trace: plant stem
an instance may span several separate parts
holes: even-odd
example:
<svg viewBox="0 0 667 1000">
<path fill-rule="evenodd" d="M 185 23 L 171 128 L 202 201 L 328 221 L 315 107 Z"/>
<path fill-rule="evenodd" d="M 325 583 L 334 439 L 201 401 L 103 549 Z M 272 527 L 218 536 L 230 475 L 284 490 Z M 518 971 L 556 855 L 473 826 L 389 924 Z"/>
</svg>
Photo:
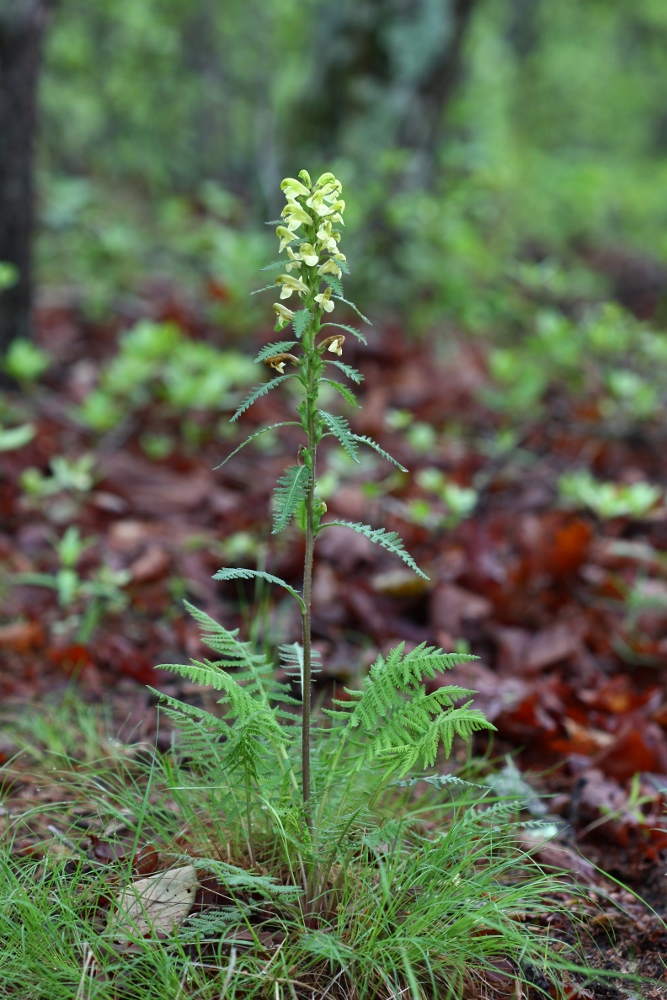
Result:
<svg viewBox="0 0 667 1000">
<path fill-rule="evenodd" d="M 312 821 L 309 805 L 311 790 L 310 754 L 311 694 L 311 617 L 313 564 L 315 536 L 313 522 L 314 516 L 315 472 L 316 449 L 314 419 L 315 388 L 312 353 L 309 352 L 307 364 L 307 448 L 310 466 L 310 484 L 306 499 L 306 540 L 303 583 L 303 596 L 304 606 L 302 622 L 303 626 L 303 679 L 302 702 L 302 775 L 303 797 L 307 821 L 310 829 Z M 311 339 L 310 352 L 314 351 Z"/>
</svg>

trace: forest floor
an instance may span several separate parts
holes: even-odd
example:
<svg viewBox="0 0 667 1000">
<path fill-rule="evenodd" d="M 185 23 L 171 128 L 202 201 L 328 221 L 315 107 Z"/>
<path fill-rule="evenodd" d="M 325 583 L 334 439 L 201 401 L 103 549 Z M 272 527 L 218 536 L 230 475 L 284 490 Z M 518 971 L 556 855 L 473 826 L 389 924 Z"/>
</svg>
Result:
<svg viewBox="0 0 667 1000">
<path fill-rule="evenodd" d="M 483 349 L 448 334 L 410 343 L 390 324 L 370 332 L 368 347 L 346 340 L 343 361 L 363 371 L 359 410 L 348 414 L 354 432 L 370 436 L 411 470 L 407 478 L 378 458 L 355 469 L 339 465 L 327 499 L 329 516 L 395 529 L 431 581 L 421 581 L 388 553 L 345 529 L 333 528 L 318 540 L 314 588 L 314 637 L 324 665 L 316 683 L 319 697 L 353 684 L 375 657 L 400 641 L 469 650 L 480 657 L 443 678 L 477 690 L 476 702 L 498 729 L 489 754 L 500 762 L 511 753 L 560 824 L 560 834 L 535 854 L 539 862 L 564 868 L 589 889 L 595 927 L 589 960 L 598 966 L 664 981 L 667 946 L 667 678 L 667 517 L 600 519 L 559 502 L 558 477 L 579 463 L 606 479 L 624 483 L 664 474 L 664 444 L 651 439 L 609 437 L 566 391 L 555 395 L 547 414 L 525 422 L 513 448 L 497 448 L 501 419 L 479 401 L 488 378 Z M 259 452 L 251 445 L 218 471 L 212 471 L 242 438 L 261 425 L 294 418 L 289 397 L 279 390 L 263 398 L 241 419 L 236 436 L 220 439 L 220 413 L 190 412 L 190 443 L 179 438 L 182 418 L 154 399 L 101 438 L 81 427 L 72 412 L 114 351 L 120 321 L 100 327 L 66 306 L 41 309 L 38 335 L 55 360 L 46 379 L 29 397 L 7 396 L 38 428 L 32 443 L 3 455 L 0 476 L 0 559 L 7 572 L 0 607 L 0 696 L 6 723 L 32 702 L 47 706 L 73 683 L 85 699 L 111 706 L 120 740 L 169 746 L 169 732 L 157 729 L 154 701 L 145 684 L 186 699 L 194 691 L 154 664 L 177 662 L 201 652 L 196 625 L 180 610 L 183 595 L 227 626 L 255 624 L 255 638 L 273 645 L 299 639 L 299 615 L 272 596 L 211 580 L 222 565 L 258 564 L 298 587 L 304 550 L 296 531 L 269 542 L 267 515 L 272 487 L 297 447 L 298 428 L 284 428 L 281 441 Z M 37 501 L 21 487 L 21 475 L 31 466 L 48 476 L 50 459 L 94 454 L 94 480 L 88 487 L 59 490 Z M 73 599 L 48 586 L 15 581 L 23 574 L 59 574 L 54 543 L 71 524 L 92 541 L 77 561 Z M 443 497 L 418 470 L 438 470 L 461 487 L 475 487 L 479 496 L 473 515 L 452 526 Z M 177 319 L 195 340 L 216 338 L 182 303 L 155 300 L 150 306 L 156 319 Z M 177 444 L 167 458 L 151 460 L 139 444 L 147 431 L 170 436 Z M 100 566 L 119 574 L 97 598 L 82 584 L 100 578 Z M 16 749 L 9 736 L 0 734 L 0 762 L 9 762 Z M 616 988 L 599 981 L 585 996 L 617 996 Z M 14 784 L 5 788 L 11 799 L 22 783 L 13 764 Z M 643 988 L 645 996 L 667 996 L 665 986 Z M 276 336 L 266 331 L 253 349 Z"/>
</svg>

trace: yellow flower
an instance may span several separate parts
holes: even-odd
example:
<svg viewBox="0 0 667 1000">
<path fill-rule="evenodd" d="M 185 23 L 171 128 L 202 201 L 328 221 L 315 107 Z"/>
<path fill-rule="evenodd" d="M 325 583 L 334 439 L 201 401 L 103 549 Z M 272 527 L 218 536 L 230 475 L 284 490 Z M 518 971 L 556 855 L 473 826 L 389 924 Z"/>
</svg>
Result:
<svg viewBox="0 0 667 1000">
<path fill-rule="evenodd" d="M 283 374 L 286 362 L 290 361 L 295 364 L 299 363 L 297 358 L 290 354 L 278 354 L 264 360 L 264 364 Z"/>
<path fill-rule="evenodd" d="M 312 245 L 310 243 L 304 242 L 299 246 L 299 258 L 308 266 L 314 266 L 319 262 L 319 257 Z"/>
<path fill-rule="evenodd" d="M 313 226 L 313 219 L 299 203 L 295 201 L 288 201 L 288 203 L 282 211 L 281 216 L 285 219 L 288 230 L 295 231 L 301 225 Z"/>
<path fill-rule="evenodd" d="M 335 335 L 328 338 L 319 345 L 320 348 L 325 347 L 330 352 L 340 356 L 342 355 L 342 346 L 345 341 L 345 335 Z"/>
<path fill-rule="evenodd" d="M 333 274 L 340 278 L 342 275 L 342 270 L 336 263 L 334 259 L 330 258 L 323 263 L 317 270 L 318 275 Z"/>
<path fill-rule="evenodd" d="M 294 312 L 280 303 L 274 303 L 273 308 L 277 316 L 277 329 L 280 330 L 287 326 L 294 316 Z"/>
<path fill-rule="evenodd" d="M 279 252 L 283 251 L 287 245 L 291 243 L 295 239 L 294 235 L 290 230 L 283 226 L 278 226 L 276 230 L 276 234 L 281 241 L 280 243 Z"/>
<path fill-rule="evenodd" d="M 309 289 L 307 285 L 298 278 L 288 274 L 281 274 L 276 279 L 276 284 L 281 285 L 280 299 L 285 299 L 290 297 L 295 290 L 300 295 L 308 295 Z"/>
<path fill-rule="evenodd" d="M 299 196 L 310 196 L 310 190 L 306 187 L 297 179 L 288 177 L 283 180 L 280 186 L 285 195 L 289 199 L 295 199 Z"/>
<path fill-rule="evenodd" d="M 288 257 L 290 258 L 290 262 L 285 265 L 287 272 L 291 271 L 293 267 L 299 269 L 300 269 L 301 265 L 301 258 L 299 254 L 295 254 L 290 245 L 287 248 Z"/>
<path fill-rule="evenodd" d="M 328 313 L 332 312 L 334 308 L 334 302 L 331 301 L 331 287 L 328 286 L 323 293 L 319 294 L 314 297 L 314 301 L 320 304 L 323 310 Z"/>
</svg>

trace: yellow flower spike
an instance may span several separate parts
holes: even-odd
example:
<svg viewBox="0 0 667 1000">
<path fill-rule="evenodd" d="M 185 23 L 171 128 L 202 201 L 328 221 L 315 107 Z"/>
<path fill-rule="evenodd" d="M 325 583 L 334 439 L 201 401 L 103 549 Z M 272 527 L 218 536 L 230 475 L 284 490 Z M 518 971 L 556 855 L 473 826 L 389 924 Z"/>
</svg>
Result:
<svg viewBox="0 0 667 1000">
<path fill-rule="evenodd" d="M 311 226 L 314 224 L 314 220 L 298 202 L 291 200 L 284 208 L 281 215 L 285 219 L 289 230 L 295 230 L 300 224 Z"/>
<path fill-rule="evenodd" d="M 290 262 L 285 265 L 287 273 L 293 268 L 300 269 L 301 265 L 301 258 L 299 254 L 295 254 L 291 246 L 287 246 L 287 252 L 289 259 L 290 257 Z"/>
<path fill-rule="evenodd" d="M 299 255 L 301 260 L 308 266 L 314 266 L 318 263 L 319 257 L 312 245 L 310 243 L 304 242 L 299 246 Z"/>
<path fill-rule="evenodd" d="M 299 364 L 298 360 L 294 355 L 283 353 L 268 358 L 264 360 L 264 364 L 284 375 L 285 362 L 290 361 L 294 364 Z"/>
<path fill-rule="evenodd" d="M 298 176 L 302 182 L 310 188 L 312 184 L 311 178 L 307 170 L 304 169 L 299 172 Z"/>
<path fill-rule="evenodd" d="M 287 198 L 294 199 L 298 196 L 310 196 L 310 189 L 306 187 L 297 179 L 288 177 L 283 180 L 280 185 L 281 189 L 285 194 Z"/>
<path fill-rule="evenodd" d="M 318 268 L 317 275 L 334 274 L 336 277 L 341 278 L 343 272 L 333 259 L 329 259 Z"/>
<path fill-rule="evenodd" d="M 337 334 L 324 339 L 318 346 L 318 350 L 322 351 L 325 349 L 339 356 L 342 356 L 342 346 L 345 341 L 345 336 L 341 334 Z"/>
</svg>

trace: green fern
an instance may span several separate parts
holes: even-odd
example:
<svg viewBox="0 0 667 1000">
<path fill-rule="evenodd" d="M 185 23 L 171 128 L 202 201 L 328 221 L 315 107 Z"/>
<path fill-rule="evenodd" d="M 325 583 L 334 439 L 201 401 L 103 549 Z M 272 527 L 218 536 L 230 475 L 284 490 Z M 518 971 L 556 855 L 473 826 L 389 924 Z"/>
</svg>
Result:
<svg viewBox="0 0 667 1000">
<path fill-rule="evenodd" d="M 282 382 L 294 376 L 289 374 L 279 376 L 261 385 L 254 388 L 243 401 L 229 421 L 234 422 L 260 398 L 273 389 Z"/>
<path fill-rule="evenodd" d="M 271 357 L 288 352 L 296 345 L 297 341 L 282 341 L 265 345 L 259 352 L 256 357 L 254 363 L 259 363 Z"/>
<path fill-rule="evenodd" d="M 346 299 L 341 295 L 337 294 L 333 294 L 333 298 L 339 301 L 353 309 L 353 310 L 367 325 L 372 326 L 371 322 L 359 309 L 354 303 Z"/>
<path fill-rule="evenodd" d="M 222 467 L 233 457 L 248 444 L 257 438 L 268 432 L 280 427 L 287 426 L 300 426 L 297 421 L 283 421 L 266 426 L 249 436 L 228 455 L 219 465 L 213 468 L 216 470 Z"/>
<path fill-rule="evenodd" d="M 226 581 L 259 578 L 280 586 L 287 591 L 298 601 L 303 609 L 304 603 L 302 598 L 297 591 L 283 580 L 275 576 L 264 571 L 247 569 L 242 567 L 232 568 L 226 568 L 222 567 L 213 577 L 214 580 Z M 191 607 L 189 606 L 186 601 L 186 607 Z"/>
<path fill-rule="evenodd" d="M 341 297 L 344 295 L 344 290 L 340 279 L 331 274 L 324 274 L 321 279 L 330 286 L 335 295 Z"/>
<path fill-rule="evenodd" d="M 327 322 L 322 324 L 321 323 L 321 328 L 328 327 L 335 327 L 343 330 L 355 336 L 362 344 L 367 345 L 367 339 L 363 333 L 350 325 L 333 322 Z"/>
<path fill-rule="evenodd" d="M 341 416 L 334 415 L 320 409 L 318 412 L 332 435 L 335 436 L 345 451 L 352 460 L 359 464 L 357 452 L 357 447 L 347 419 Z"/>
<path fill-rule="evenodd" d="M 337 381 L 326 378 L 320 378 L 319 383 L 325 383 L 329 385 L 342 395 L 346 402 L 351 406 L 355 408 L 359 405 L 353 393 L 345 386 Z"/>
<path fill-rule="evenodd" d="M 305 331 L 308 327 L 312 319 L 312 313 L 307 309 L 302 309 L 294 314 L 292 320 L 292 324 L 295 334 L 298 339 L 302 338 Z"/>
<path fill-rule="evenodd" d="M 357 384 L 361 384 L 364 380 L 364 376 L 359 371 L 344 363 L 336 360 L 327 359 L 327 363 L 335 366 L 345 373 L 351 380 Z"/>
<path fill-rule="evenodd" d="M 408 471 L 402 464 L 382 448 L 372 439 L 366 436 L 353 434 L 352 437 L 357 441 L 373 449 L 385 459 L 396 466 L 403 472 L 407 473 Z"/>
<path fill-rule="evenodd" d="M 403 541 L 396 532 L 387 532 L 385 528 L 374 529 L 370 526 L 341 520 L 337 521 L 326 522 L 320 525 L 320 530 L 330 526 L 339 526 L 346 527 L 364 536 L 374 543 L 380 545 L 400 558 L 416 573 L 425 580 L 429 580 L 428 576 L 419 568 L 410 554 L 405 550 Z"/>
<path fill-rule="evenodd" d="M 285 529 L 302 502 L 306 498 L 310 484 L 310 470 L 305 466 L 290 466 L 280 478 L 274 492 L 274 521 L 272 534 L 276 534 Z"/>
</svg>

